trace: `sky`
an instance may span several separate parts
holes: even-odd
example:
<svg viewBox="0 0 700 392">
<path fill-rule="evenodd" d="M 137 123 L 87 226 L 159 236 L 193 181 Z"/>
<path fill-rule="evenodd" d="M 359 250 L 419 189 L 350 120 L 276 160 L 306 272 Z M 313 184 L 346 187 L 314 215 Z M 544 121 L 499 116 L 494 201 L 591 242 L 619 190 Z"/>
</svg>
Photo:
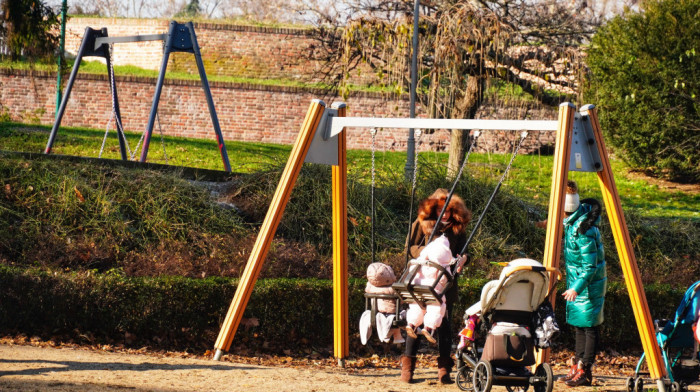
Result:
<svg viewBox="0 0 700 392">
<path fill-rule="evenodd" d="M 293 3 L 297 4 L 301 2 L 312 5 L 318 9 L 328 10 L 333 7 L 340 8 L 344 1 L 361 2 L 366 3 L 378 0 L 269 0 L 199 0 L 202 10 L 213 18 L 218 18 L 226 16 L 238 16 L 248 13 L 254 15 L 258 21 L 265 18 L 256 17 L 263 13 L 267 13 L 273 16 L 269 19 L 285 22 L 289 21 L 290 15 L 295 22 L 302 22 L 312 20 L 308 14 L 304 16 L 289 10 Z M 173 14 L 191 0 L 66 0 L 69 7 L 69 13 L 74 12 L 77 5 L 85 11 L 93 10 L 98 6 L 101 10 L 101 16 L 117 17 L 171 18 Z M 586 1 L 589 7 L 598 10 L 605 9 L 608 16 L 612 15 L 627 5 L 637 3 L 639 0 L 554 0 L 565 3 L 575 1 Z M 59 11 L 63 0 L 44 0 L 45 4 Z M 344 15 L 339 20 L 345 20 L 348 15 Z"/>
</svg>

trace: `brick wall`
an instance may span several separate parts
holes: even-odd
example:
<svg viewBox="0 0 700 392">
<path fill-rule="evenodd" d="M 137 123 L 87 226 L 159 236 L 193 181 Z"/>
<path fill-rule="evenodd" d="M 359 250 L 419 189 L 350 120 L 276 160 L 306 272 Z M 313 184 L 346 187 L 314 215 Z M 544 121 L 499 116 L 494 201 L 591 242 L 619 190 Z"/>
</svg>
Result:
<svg viewBox="0 0 700 392">
<path fill-rule="evenodd" d="M 256 141 L 286 144 L 294 143 L 311 100 L 318 97 L 329 105 L 340 98 L 324 96 L 324 92 L 299 88 L 211 82 L 211 89 L 217 113 L 225 140 Z M 215 138 L 205 98 L 199 81 L 181 80 L 165 80 L 159 107 L 159 116 L 165 135 L 203 138 Z M 54 122 L 56 74 L 0 69 L 0 105 L 8 110 L 13 119 L 27 121 L 36 117 L 41 123 L 49 125 Z M 61 125 L 90 127 L 104 129 L 111 116 L 111 98 L 106 75 L 78 75 Z M 156 83 L 154 78 L 134 77 L 116 77 L 124 129 L 139 132 L 146 128 Z M 393 100 L 376 93 L 353 94 L 346 100 L 349 116 L 388 117 L 408 117 L 408 99 Z M 498 108 L 487 106 L 478 114 L 477 118 L 526 119 L 556 119 L 556 110 L 538 107 Z M 481 139 L 479 146 L 481 151 L 501 152 L 508 151 L 517 135 L 512 132 L 487 132 Z M 378 134 L 376 147 L 381 150 L 405 150 L 407 129 L 386 129 Z M 439 130 L 432 135 L 422 137 L 421 150 L 445 150 L 449 143 L 449 131 Z M 348 133 L 348 146 L 352 149 L 368 149 L 372 145 L 368 130 L 352 129 Z M 524 144 L 524 152 L 535 151 L 543 145 L 554 145 L 554 132 L 537 132 Z"/>
</svg>

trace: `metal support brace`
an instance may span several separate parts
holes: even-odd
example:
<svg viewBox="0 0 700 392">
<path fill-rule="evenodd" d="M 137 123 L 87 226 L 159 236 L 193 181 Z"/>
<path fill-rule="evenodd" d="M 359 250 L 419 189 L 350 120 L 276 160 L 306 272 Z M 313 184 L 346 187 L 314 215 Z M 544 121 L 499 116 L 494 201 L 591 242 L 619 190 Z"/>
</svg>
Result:
<svg viewBox="0 0 700 392">
<path fill-rule="evenodd" d="M 107 45 L 115 43 L 141 42 L 150 41 L 154 41 L 158 40 L 162 41 L 167 38 L 167 34 L 154 34 L 150 35 L 123 36 L 115 37 L 99 37 L 95 39 L 94 49 L 97 50 L 101 46 L 105 44 Z"/>
<path fill-rule="evenodd" d="M 338 116 L 338 109 L 332 108 L 327 108 L 324 112 L 305 159 L 305 162 L 310 163 L 333 165 L 338 165 L 338 136 L 330 137 L 330 125 L 334 118 Z"/>
<path fill-rule="evenodd" d="M 600 172 L 603 168 L 598 150 L 589 115 L 585 112 L 583 113 L 575 113 L 572 133 L 571 148 L 571 153 L 569 171 L 592 172 Z"/>
</svg>

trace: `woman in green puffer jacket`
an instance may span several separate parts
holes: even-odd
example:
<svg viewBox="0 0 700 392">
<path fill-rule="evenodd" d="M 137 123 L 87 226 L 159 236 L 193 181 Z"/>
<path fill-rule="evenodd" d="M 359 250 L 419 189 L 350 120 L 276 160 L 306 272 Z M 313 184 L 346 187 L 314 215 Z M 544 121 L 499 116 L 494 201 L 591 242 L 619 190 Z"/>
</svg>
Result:
<svg viewBox="0 0 700 392">
<path fill-rule="evenodd" d="M 578 191 L 575 182 L 569 181 L 567 185 L 567 192 L 565 201 L 564 238 L 564 253 L 567 289 L 562 295 L 567 300 L 566 311 L 567 323 L 574 327 L 576 340 L 575 351 L 576 356 L 571 370 L 564 379 L 567 386 L 591 386 L 592 378 L 591 368 L 595 359 L 599 335 L 599 326 L 603 321 L 604 299 L 607 287 L 607 279 L 603 245 L 598 227 L 601 211 L 601 204 L 596 199 L 586 199 L 579 201 Z"/>
</svg>

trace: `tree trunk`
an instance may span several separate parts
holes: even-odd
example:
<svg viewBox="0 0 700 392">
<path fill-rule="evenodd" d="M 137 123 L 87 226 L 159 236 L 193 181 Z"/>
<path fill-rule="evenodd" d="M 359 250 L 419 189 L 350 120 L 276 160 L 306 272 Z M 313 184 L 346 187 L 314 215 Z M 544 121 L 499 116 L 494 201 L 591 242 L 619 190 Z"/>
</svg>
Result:
<svg viewBox="0 0 700 392">
<path fill-rule="evenodd" d="M 481 76 L 469 76 L 467 82 L 467 88 L 461 100 L 456 103 L 452 118 L 460 118 L 473 119 L 483 100 L 483 90 L 485 78 Z M 451 181 L 455 178 L 463 161 L 465 153 L 469 145 L 469 130 L 455 129 L 451 131 L 448 162 L 447 176 Z"/>
</svg>

